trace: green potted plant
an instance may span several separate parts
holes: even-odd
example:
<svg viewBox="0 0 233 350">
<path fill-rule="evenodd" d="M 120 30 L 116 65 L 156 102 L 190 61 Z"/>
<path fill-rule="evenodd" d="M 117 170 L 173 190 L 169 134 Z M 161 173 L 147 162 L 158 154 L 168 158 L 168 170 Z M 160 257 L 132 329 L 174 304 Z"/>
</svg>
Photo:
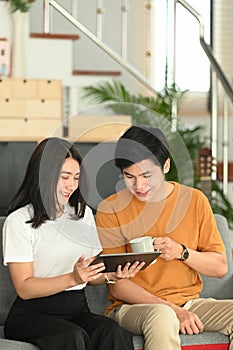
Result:
<svg viewBox="0 0 233 350">
<path fill-rule="evenodd" d="M 10 12 L 13 13 L 17 11 L 24 12 L 28 12 L 30 8 L 32 3 L 36 1 L 34 0 L 9 0 Z"/>
<path fill-rule="evenodd" d="M 156 115 L 163 116 L 171 126 L 172 116 L 172 103 L 175 98 L 178 105 L 186 91 L 182 91 L 174 84 L 170 87 L 164 88 L 161 93 L 158 93 L 156 97 L 149 97 L 140 95 L 136 96 L 132 94 L 125 88 L 123 84 L 115 80 L 111 82 L 104 82 L 100 83 L 96 86 L 88 86 L 84 87 L 84 98 L 93 103 L 104 103 L 110 109 L 116 113 L 130 115 L 132 118 L 132 123 L 136 125 L 149 125 L 158 127 L 161 119 L 155 118 Z M 177 132 L 185 145 L 190 157 L 193 169 L 191 183 L 195 187 L 200 189 L 200 177 L 197 166 L 199 154 L 200 150 L 205 147 L 209 147 L 209 140 L 203 136 L 204 126 L 186 127 L 181 126 L 178 119 Z M 210 179 L 211 190 L 216 194 L 210 199 L 210 203 L 214 212 L 224 215 L 228 221 L 229 226 L 233 229 L 233 208 L 230 201 L 224 194 L 219 183 Z M 182 173 L 184 179 L 190 177 L 190 173 L 188 167 L 186 169 L 186 164 L 182 161 L 182 147 L 176 147 L 176 157 L 181 159 L 178 167 L 183 167 L 179 173 Z M 175 160 L 171 157 L 171 170 L 166 176 L 168 180 L 180 181 Z M 166 135 L 170 137 L 169 143 L 172 143 L 177 136 L 170 132 Z M 149 108 L 143 112 L 141 106 Z M 147 112 L 151 110 L 153 113 Z"/>
</svg>

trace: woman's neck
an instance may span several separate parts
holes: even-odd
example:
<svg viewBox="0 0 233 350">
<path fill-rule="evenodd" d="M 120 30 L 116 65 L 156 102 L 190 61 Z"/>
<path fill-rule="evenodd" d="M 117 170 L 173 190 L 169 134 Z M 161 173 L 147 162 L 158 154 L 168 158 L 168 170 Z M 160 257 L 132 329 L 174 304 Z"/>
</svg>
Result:
<svg viewBox="0 0 233 350">
<path fill-rule="evenodd" d="M 58 218 L 63 215 L 65 206 L 59 206 L 59 207 L 56 212 L 56 218 Z"/>
</svg>

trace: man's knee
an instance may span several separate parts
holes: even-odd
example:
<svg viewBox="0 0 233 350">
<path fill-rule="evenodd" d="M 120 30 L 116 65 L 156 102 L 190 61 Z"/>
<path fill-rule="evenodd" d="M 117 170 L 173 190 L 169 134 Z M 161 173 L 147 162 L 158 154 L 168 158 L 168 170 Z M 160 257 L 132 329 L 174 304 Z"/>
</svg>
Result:
<svg viewBox="0 0 233 350">
<path fill-rule="evenodd" d="M 148 313 L 148 317 L 146 318 L 144 327 L 148 328 L 149 326 L 150 330 L 154 329 L 156 332 L 165 333 L 173 331 L 178 333 L 179 331 L 179 321 L 176 315 L 176 314 L 169 306 L 161 304 L 159 304 L 154 305 L 149 305 L 151 306 L 149 309 Z"/>
</svg>

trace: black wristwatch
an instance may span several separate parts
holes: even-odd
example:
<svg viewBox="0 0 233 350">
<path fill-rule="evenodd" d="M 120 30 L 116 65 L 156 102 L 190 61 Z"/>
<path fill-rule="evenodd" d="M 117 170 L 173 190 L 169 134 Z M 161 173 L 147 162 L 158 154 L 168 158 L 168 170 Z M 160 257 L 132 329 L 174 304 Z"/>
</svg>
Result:
<svg viewBox="0 0 233 350">
<path fill-rule="evenodd" d="M 183 248 L 183 251 L 181 255 L 181 258 L 178 258 L 178 260 L 185 261 L 187 260 L 189 256 L 189 252 L 187 248 L 182 244 L 181 244 Z"/>
</svg>

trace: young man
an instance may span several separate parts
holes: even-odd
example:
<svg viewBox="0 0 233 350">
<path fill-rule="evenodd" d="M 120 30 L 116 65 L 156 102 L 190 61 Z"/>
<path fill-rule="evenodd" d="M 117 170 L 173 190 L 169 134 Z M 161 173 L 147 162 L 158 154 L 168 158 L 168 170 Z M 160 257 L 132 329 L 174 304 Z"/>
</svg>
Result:
<svg viewBox="0 0 233 350">
<path fill-rule="evenodd" d="M 113 318 L 123 327 L 135 334 L 143 334 L 145 341 L 144 350 L 155 350 L 155 344 L 159 344 L 159 350 L 181 350 L 179 332 L 183 334 L 196 334 L 204 331 L 218 331 L 233 336 L 233 300 L 225 300 L 205 299 L 198 297 L 203 285 L 199 274 L 216 277 L 223 277 L 227 271 L 227 263 L 224 245 L 217 229 L 215 220 L 209 203 L 205 195 L 199 190 L 173 182 L 165 181 L 165 175 L 170 169 L 169 148 L 166 138 L 160 130 L 155 128 L 132 126 L 123 135 L 117 143 L 115 153 L 115 164 L 122 172 L 126 188 L 104 200 L 99 206 L 97 213 L 97 223 L 100 239 L 105 253 L 111 253 L 130 252 L 130 240 L 137 237 L 144 236 L 156 237 L 154 244 L 154 249 L 160 249 L 162 253 L 156 263 L 139 272 L 135 277 L 127 280 L 121 280 L 114 284 L 110 285 L 110 297 L 113 304 L 107 309 L 106 314 Z M 229 349 L 233 350 L 233 341 Z"/>
</svg>

